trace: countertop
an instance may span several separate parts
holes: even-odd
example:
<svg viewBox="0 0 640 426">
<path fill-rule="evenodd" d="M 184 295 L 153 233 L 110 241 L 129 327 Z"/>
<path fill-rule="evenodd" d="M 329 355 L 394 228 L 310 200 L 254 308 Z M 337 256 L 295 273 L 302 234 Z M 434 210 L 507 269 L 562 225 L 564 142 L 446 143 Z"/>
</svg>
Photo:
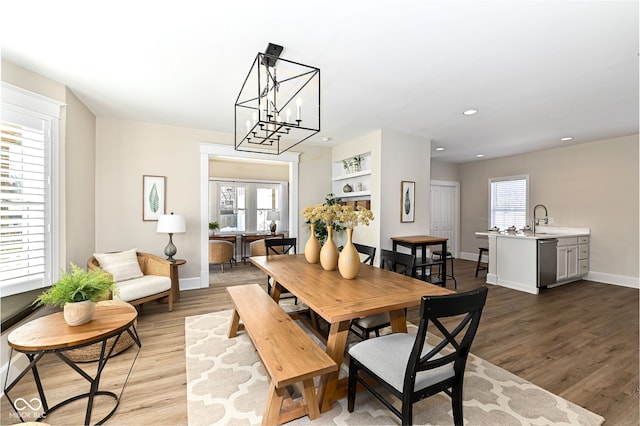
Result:
<svg viewBox="0 0 640 426">
<path fill-rule="evenodd" d="M 481 236 L 491 236 L 511 238 L 534 239 L 544 239 L 566 237 L 575 237 L 590 236 L 590 228 L 561 227 L 549 226 L 538 226 L 535 233 L 528 231 L 520 231 L 513 233 L 502 231 L 498 232 L 489 230 L 476 232 L 475 234 Z"/>
</svg>

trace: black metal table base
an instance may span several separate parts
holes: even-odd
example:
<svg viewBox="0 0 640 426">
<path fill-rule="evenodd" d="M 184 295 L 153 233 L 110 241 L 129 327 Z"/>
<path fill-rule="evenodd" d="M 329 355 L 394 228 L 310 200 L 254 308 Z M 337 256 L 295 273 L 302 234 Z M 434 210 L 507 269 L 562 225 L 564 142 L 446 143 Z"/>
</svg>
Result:
<svg viewBox="0 0 640 426">
<path fill-rule="evenodd" d="M 101 425 L 111 418 L 117 409 L 136 360 L 141 349 L 141 343 L 134 324 L 130 327 L 115 334 L 107 336 L 98 341 L 90 342 L 86 344 L 58 350 L 33 352 L 25 352 L 17 351 L 26 355 L 30 362 L 4 390 L 6 398 L 14 409 L 21 422 L 26 422 L 20 409 L 10 397 L 9 393 L 30 370 L 33 374 L 39 397 L 39 401 L 43 410 L 42 414 L 36 415 L 32 421 L 40 421 L 56 410 L 70 403 L 86 398 L 88 399 L 84 422 L 84 425 L 91 425 L 91 420 L 95 396 L 107 396 L 115 399 L 115 406 L 102 418 L 94 425 Z M 48 403 L 37 366 L 38 362 L 48 353 L 54 354 L 90 383 L 90 391 L 64 400 L 49 408 Z M 113 351 L 120 338 L 126 332 L 131 337 L 137 349 L 119 395 L 109 391 L 100 391 L 99 386 L 102 373 L 108 361 L 113 356 Z M 101 342 L 101 349 L 96 372 L 94 377 L 91 376 L 66 356 L 63 352 L 95 344 Z M 6 375 L 5 384 L 9 382 L 9 375 L 14 348 L 12 350 Z M 107 351 L 107 341 L 115 336 L 114 341 Z M 26 406 L 32 407 L 25 401 Z"/>
</svg>

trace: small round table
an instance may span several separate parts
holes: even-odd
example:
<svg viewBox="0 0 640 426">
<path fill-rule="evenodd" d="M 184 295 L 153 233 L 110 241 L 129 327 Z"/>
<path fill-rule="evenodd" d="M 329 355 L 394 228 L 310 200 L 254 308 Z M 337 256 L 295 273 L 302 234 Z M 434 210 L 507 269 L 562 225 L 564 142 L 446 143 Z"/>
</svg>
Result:
<svg viewBox="0 0 640 426">
<path fill-rule="evenodd" d="M 116 406 L 102 419 L 95 424 L 102 424 L 115 413 L 132 369 L 141 348 L 141 344 L 135 325 L 137 310 L 129 304 L 97 304 L 93 321 L 76 327 L 67 325 L 61 312 L 38 318 L 19 327 L 8 335 L 8 343 L 12 349 L 26 355 L 30 363 L 9 385 L 5 384 L 5 395 L 20 418 L 24 423 L 23 414 L 9 396 L 9 393 L 14 387 L 28 372 L 32 371 L 39 395 L 41 408 L 45 411 L 34 420 L 41 420 L 58 408 L 83 398 L 88 398 L 84 424 L 90 425 L 94 398 L 97 395 L 105 395 L 114 398 Z M 49 408 L 37 367 L 38 362 L 47 354 L 54 354 L 90 383 L 90 391 L 73 396 Z M 138 347 L 119 395 L 112 392 L 99 390 L 100 378 L 106 364 L 113 354 L 113 350 L 121 336 L 127 333 Z M 91 345 L 101 343 L 100 355 L 94 378 L 65 355 L 66 351 Z"/>
</svg>

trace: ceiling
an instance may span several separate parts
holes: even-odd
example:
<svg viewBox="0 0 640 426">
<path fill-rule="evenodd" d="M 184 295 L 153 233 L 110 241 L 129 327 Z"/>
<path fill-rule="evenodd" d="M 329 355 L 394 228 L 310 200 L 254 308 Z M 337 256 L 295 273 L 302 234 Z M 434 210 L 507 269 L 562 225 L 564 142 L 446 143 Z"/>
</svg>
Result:
<svg viewBox="0 0 640 426">
<path fill-rule="evenodd" d="M 186 0 L 179 1 L 79 1 L 21 0 L 1 3 L 0 49 L 4 59 L 66 85 L 96 115 L 232 133 L 234 128 L 234 103 L 255 56 L 271 42 L 285 46 L 280 57 L 321 68 L 322 84 L 322 131 L 304 144 L 339 144 L 378 129 L 387 129 L 431 139 L 433 159 L 458 163 L 477 161 L 477 153 L 494 158 L 638 133 L 639 101 L 639 10 L 637 1 L 395 1 L 349 0 L 279 1 L 241 0 L 221 2 Z M 480 111 L 471 117 L 461 114 L 470 107 Z M 569 143 L 559 141 L 564 136 L 574 137 Z"/>
</svg>

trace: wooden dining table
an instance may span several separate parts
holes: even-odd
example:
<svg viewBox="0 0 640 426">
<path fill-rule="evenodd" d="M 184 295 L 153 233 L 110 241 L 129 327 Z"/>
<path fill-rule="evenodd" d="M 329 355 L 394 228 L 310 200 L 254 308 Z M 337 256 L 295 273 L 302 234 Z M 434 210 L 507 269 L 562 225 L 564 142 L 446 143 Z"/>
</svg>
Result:
<svg viewBox="0 0 640 426">
<path fill-rule="evenodd" d="M 454 291 L 407 276 L 365 264 L 361 264 L 360 272 L 355 279 L 344 279 L 337 270 L 329 271 L 324 269 L 318 264 L 309 264 L 302 253 L 298 255 L 274 255 L 250 257 L 250 261 L 276 281 L 271 295 L 277 302 L 283 289 L 293 294 L 314 312 L 329 323 L 329 332 L 326 345 L 326 351 L 339 367 L 342 363 L 351 321 L 355 319 L 378 313 L 389 312 L 392 332 L 407 332 L 405 308 L 420 306 L 422 296 L 450 294 Z M 338 380 L 339 371 L 321 377 L 318 392 L 318 397 L 321 413 L 330 410 L 334 401 L 346 397 L 347 391 L 347 378 Z"/>
</svg>

